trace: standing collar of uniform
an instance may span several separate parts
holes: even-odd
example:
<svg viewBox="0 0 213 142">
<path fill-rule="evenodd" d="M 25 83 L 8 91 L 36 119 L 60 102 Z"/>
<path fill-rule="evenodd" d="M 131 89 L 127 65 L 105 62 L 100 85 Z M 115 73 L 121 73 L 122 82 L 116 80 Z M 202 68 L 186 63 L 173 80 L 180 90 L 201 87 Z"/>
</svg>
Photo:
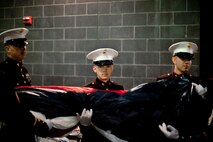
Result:
<svg viewBox="0 0 213 142">
<path fill-rule="evenodd" d="M 189 82 L 191 80 L 192 76 L 192 75 L 187 73 L 179 75 L 174 72 L 172 72 L 172 76 L 179 78 L 182 80 Z"/>
<path fill-rule="evenodd" d="M 21 65 L 22 67 L 23 63 L 24 62 L 19 62 L 8 57 L 7 57 L 5 61 L 10 64 L 19 65 Z"/>
<path fill-rule="evenodd" d="M 111 83 L 111 80 L 110 79 L 106 82 L 101 81 L 100 79 L 96 78 L 96 82 L 99 84 L 102 84 L 103 83 L 107 85 Z"/>
<path fill-rule="evenodd" d="M 190 77 L 191 75 L 187 73 L 181 74 L 180 75 L 174 72 L 170 73 L 174 76 L 180 77 L 183 76 Z"/>
</svg>

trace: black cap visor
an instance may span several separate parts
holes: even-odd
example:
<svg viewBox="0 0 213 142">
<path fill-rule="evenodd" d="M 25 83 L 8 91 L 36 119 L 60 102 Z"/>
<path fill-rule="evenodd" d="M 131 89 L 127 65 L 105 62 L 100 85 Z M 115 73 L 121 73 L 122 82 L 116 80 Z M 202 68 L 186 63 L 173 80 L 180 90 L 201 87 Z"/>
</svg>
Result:
<svg viewBox="0 0 213 142">
<path fill-rule="evenodd" d="M 176 52 L 174 56 L 177 56 L 183 60 L 193 60 L 194 58 L 194 54 L 182 52 L 178 52 L 177 54 Z"/>
<path fill-rule="evenodd" d="M 94 64 L 100 67 L 103 66 L 108 66 L 113 65 L 113 61 L 111 60 L 104 60 L 100 61 L 97 61 L 93 62 Z"/>
<path fill-rule="evenodd" d="M 6 41 L 5 45 L 9 45 L 7 44 L 12 45 L 16 47 L 21 48 L 22 48 L 28 44 L 28 42 L 26 40 L 28 39 L 24 38 L 20 38 L 18 39 L 14 39 Z"/>
</svg>

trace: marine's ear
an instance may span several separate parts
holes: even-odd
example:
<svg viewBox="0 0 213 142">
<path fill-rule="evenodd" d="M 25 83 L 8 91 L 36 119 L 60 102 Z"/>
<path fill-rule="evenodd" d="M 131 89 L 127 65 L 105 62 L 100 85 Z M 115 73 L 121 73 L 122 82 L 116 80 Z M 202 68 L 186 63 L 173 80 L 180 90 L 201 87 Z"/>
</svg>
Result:
<svg viewBox="0 0 213 142">
<path fill-rule="evenodd" d="M 94 64 L 92 68 L 93 70 L 93 72 L 97 73 L 97 68 Z"/>
</svg>

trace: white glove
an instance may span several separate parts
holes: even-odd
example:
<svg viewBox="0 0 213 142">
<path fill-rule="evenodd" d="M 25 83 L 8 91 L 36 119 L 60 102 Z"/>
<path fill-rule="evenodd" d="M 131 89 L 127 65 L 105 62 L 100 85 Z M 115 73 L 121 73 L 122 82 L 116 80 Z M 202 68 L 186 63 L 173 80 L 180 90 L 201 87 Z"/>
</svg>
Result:
<svg viewBox="0 0 213 142">
<path fill-rule="evenodd" d="M 163 131 L 163 133 L 167 138 L 172 139 L 179 139 L 179 131 L 177 129 L 170 125 L 166 125 L 165 123 L 162 123 L 162 125 L 159 125 L 159 127 L 161 131 L 162 133 Z"/>
<path fill-rule="evenodd" d="M 205 95 L 204 95 L 207 91 L 207 87 L 204 88 L 202 85 L 194 83 L 193 81 L 192 83 L 192 87 L 195 87 L 196 92 L 203 98 L 205 98 Z"/>
<path fill-rule="evenodd" d="M 52 129 L 53 125 L 53 124 L 50 119 L 46 119 L 44 122 L 46 123 L 50 131 Z"/>
<path fill-rule="evenodd" d="M 85 126 L 89 126 L 91 124 L 91 120 L 93 112 L 93 110 L 92 109 L 88 110 L 87 110 L 84 108 L 81 114 L 81 116 L 77 113 L 76 112 L 77 118 L 79 121 L 81 125 Z"/>
</svg>

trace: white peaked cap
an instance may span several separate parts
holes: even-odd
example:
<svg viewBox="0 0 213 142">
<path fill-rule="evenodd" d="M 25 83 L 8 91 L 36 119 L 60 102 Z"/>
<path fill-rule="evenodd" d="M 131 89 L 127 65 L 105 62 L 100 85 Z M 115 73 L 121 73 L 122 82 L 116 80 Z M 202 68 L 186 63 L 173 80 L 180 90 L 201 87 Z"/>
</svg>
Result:
<svg viewBox="0 0 213 142">
<path fill-rule="evenodd" d="M 194 54 L 194 51 L 195 53 L 198 49 L 198 48 L 197 44 L 196 44 L 192 42 L 184 41 L 180 42 L 179 42 L 172 44 L 169 48 L 169 50 L 173 55 L 177 53 L 182 52 L 187 53 Z"/>
<path fill-rule="evenodd" d="M 97 61 L 110 60 L 114 60 L 112 59 L 118 56 L 118 52 L 115 50 L 111 48 L 99 48 L 101 49 L 97 49 L 93 51 L 88 54 L 87 55 L 86 57 L 88 58 L 86 59 L 93 60 L 93 62 Z"/>
<path fill-rule="evenodd" d="M 26 28 L 16 28 L 12 29 L 5 31 L 1 33 L 0 34 L 0 41 L 4 41 L 5 44 L 8 40 L 10 40 L 22 38 L 26 38 L 26 34 L 30 31 Z"/>
</svg>

